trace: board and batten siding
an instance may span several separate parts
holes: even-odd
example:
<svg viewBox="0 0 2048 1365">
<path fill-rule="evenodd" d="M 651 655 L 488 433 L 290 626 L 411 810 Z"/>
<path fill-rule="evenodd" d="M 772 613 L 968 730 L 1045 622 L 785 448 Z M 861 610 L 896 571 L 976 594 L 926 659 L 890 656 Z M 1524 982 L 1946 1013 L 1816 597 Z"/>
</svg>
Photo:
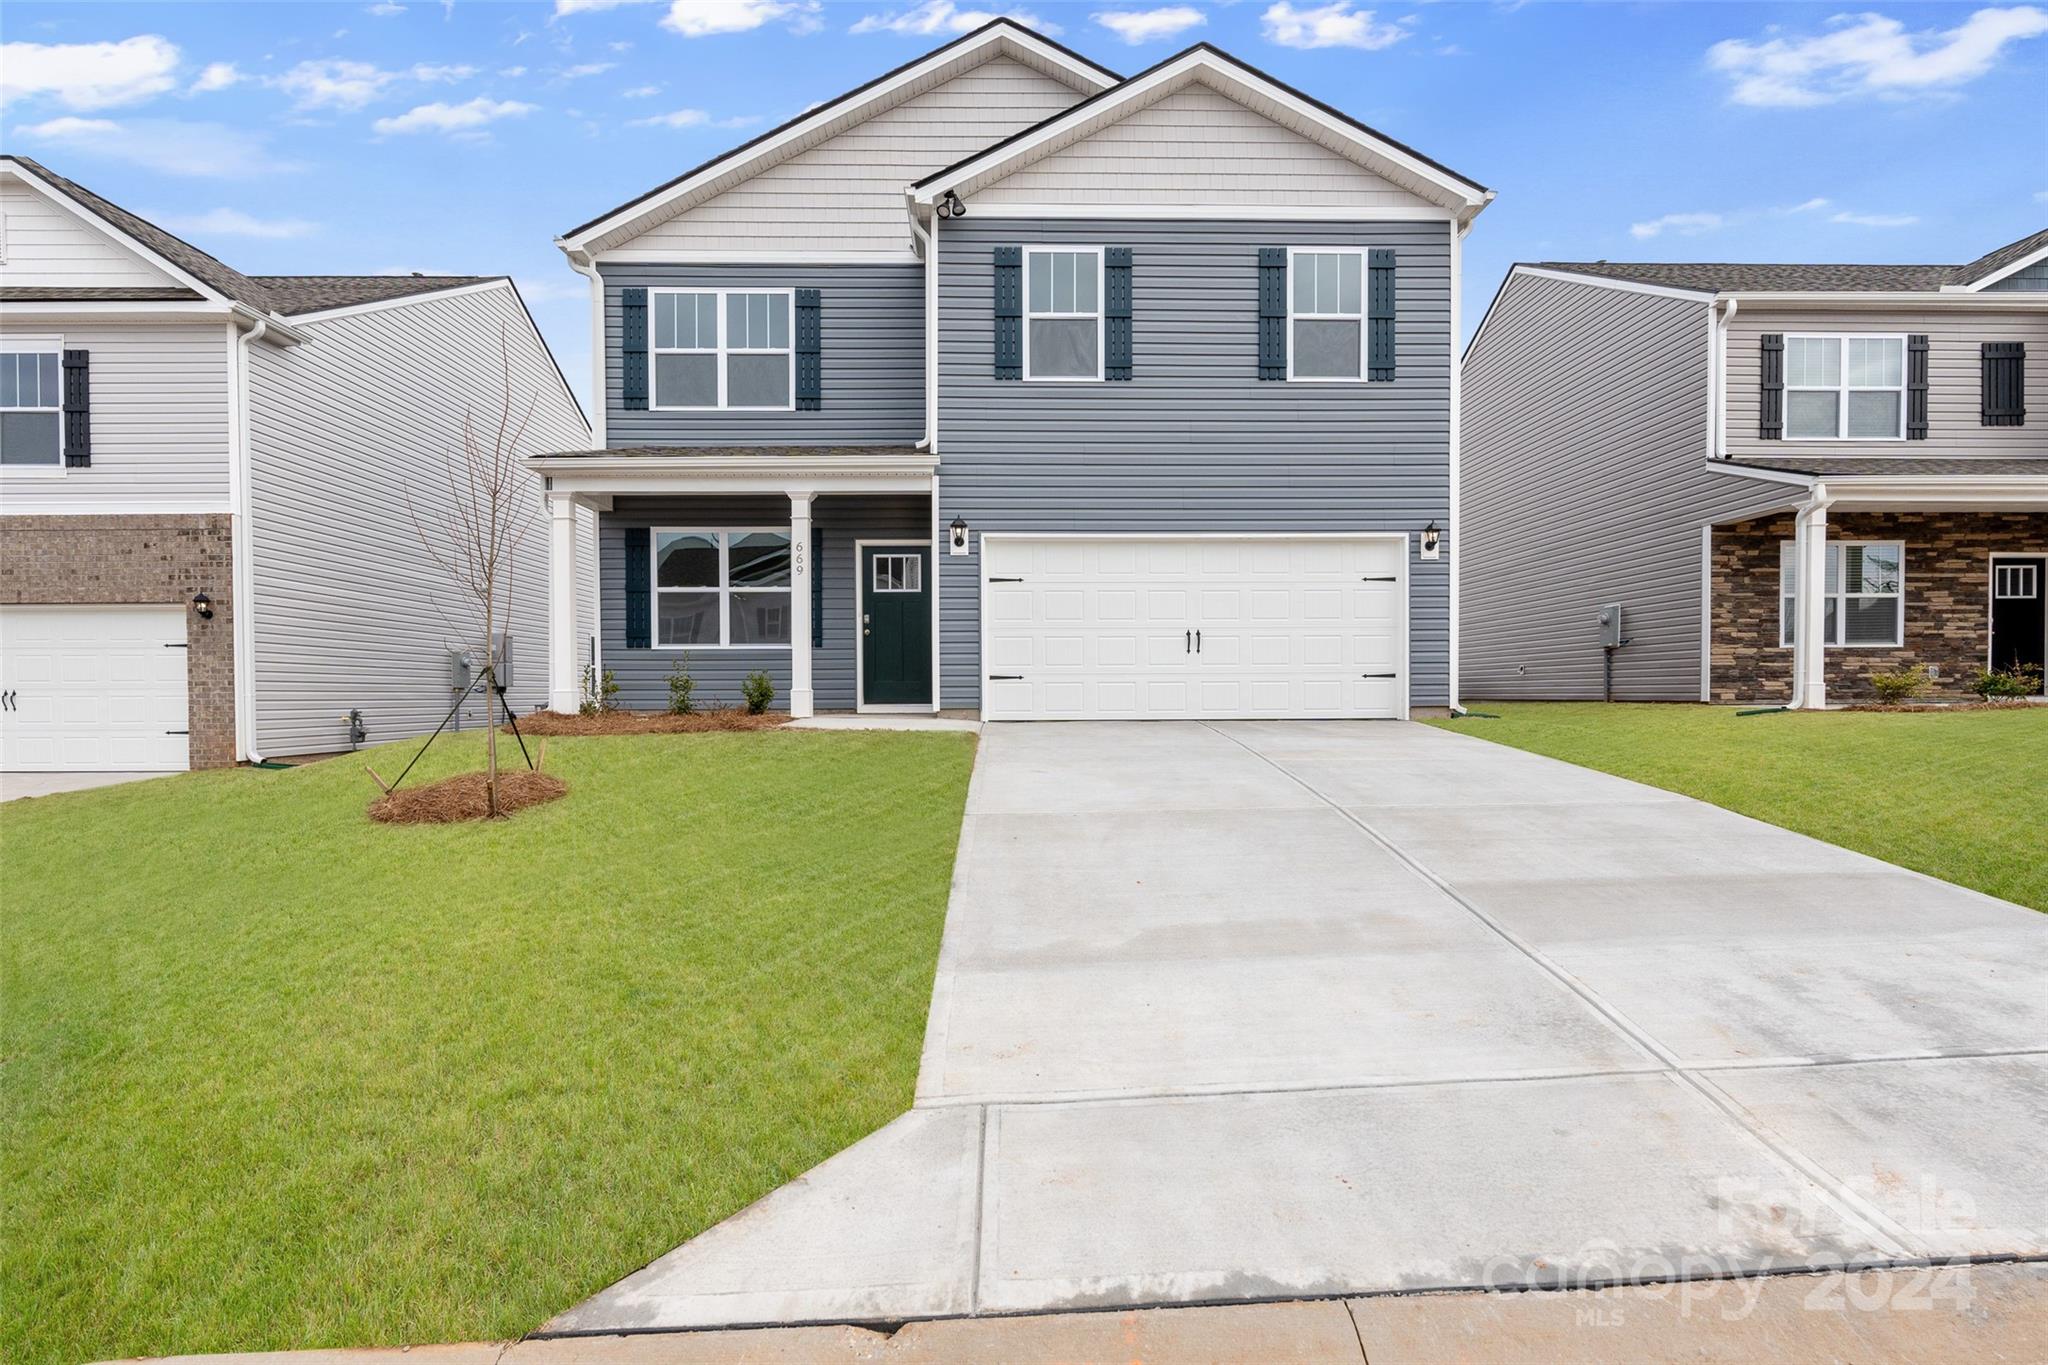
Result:
<svg viewBox="0 0 2048 1365">
<path fill-rule="evenodd" d="M 1357 162 L 1276 123 L 1210 87 L 1197 83 L 1173 92 L 1078 141 L 1025 166 L 971 195 L 973 213 L 998 213 L 1007 204 L 1097 205 L 1112 213 L 1117 205 L 1307 205 L 1369 209 L 1433 207 L 1425 200 L 1362 167 Z"/>
<path fill-rule="evenodd" d="M 922 438 L 924 418 L 924 274 L 922 265 L 683 265 L 634 263 L 601 265 L 605 289 L 607 443 L 611 448 L 652 445 L 911 444 Z M 622 290 L 633 286 L 654 289 L 820 289 L 822 404 L 812 411 L 663 411 L 652 409 L 653 357 L 649 364 L 650 408 L 628 412 L 621 402 Z"/>
<path fill-rule="evenodd" d="M 971 217 L 941 226 L 939 524 L 963 517 L 976 536 L 972 555 L 939 554 L 944 706 L 980 705 L 980 532 L 1114 533 L 1394 531 L 1410 535 L 1411 704 L 1440 707 L 1448 701 L 1448 559 L 1420 561 L 1414 546 L 1427 522 L 1447 527 L 1450 336 L 1449 228 L 1445 223 L 1016 220 Z M 1133 378 L 1127 382 L 1050 383 L 993 380 L 993 247 L 1065 243 L 1133 248 Z M 1267 246 L 1389 247 L 1397 251 L 1397 380 L 1383 383 L 1293 383 L 1258 380 L 1258 249 Z"/>
<path fill-rule="evenodd" d="M 1460 691 L 1468 699 L 1599 699 L 1604 684 L 1598 613 L 1604 604 L 1621 603 L 1629 643 L 1614 656 L 1614 696 L 1622 700 L 1698 700 L 1702 684 L 1702 525 L 1754 508 L 1782 503 L 1785 490 L 1707 467 L 1710 308 L 1706 302 L 1536 276 L 1510 275 L 1466 358 L 1462 377 Z"/>
<path fill-rule="evenodd" d="M 107 287 L 183 288 L 183 283 L 25 183 L 10 179 L 0 180 L 0 233 L 4 233 L 4 263 L 0 263 L 0 282 L 11 287 L 73 288 Z"/>
<path fill-rule="evenodd" d="M 0 510 L 13 515 L 44 511 L 91 512 L 91 503 L 104 502 L 109 511 L 222 512 L 229 510 L 230 329 L 225 322 L 163 324 L 135 322 L 82 324 L 24 322 L 0 326 L 0 344 L 9 336 L 59 337 L 63 348 L 89 351 L 92 465 L 53 473 L 0 474 Z"/>
<path fill-rule="evenodd" d="M 682 659 L 697 684 L 695 703 L 701 708 L 742 704 L 741 682 L 750 671 L 766 671 L 776 688 L 775 711 L 787 710 L 791 678 L 791 652 L 782 648 L 628 648 L 625 641 L 624 532 L 627 527 L 703 530 L 788 527 L 791 508 L 787 497 L 619 497 L 612 512 L 602 514 L 599 539 L 604 663 L 619 684 L 618 704 L 629 709 L 665 710 L 669 702 L 668 677 Z M 917 495 L 821 495 L 812 502 L 813 527 L 822 539 L 823 554 L 813 570 L 822 574 L 823 642 L 812 650 L 814 706 L 820 710 L 852 710 L 856 705 L 856 541 L 929 541 L 932 532 L 928 498 Z"/>
<path fill-rule="evenodd" d="M 254 347 L 251 370 L 252 533 L 256 749 L 266 754 L 314 753 L 347 748 L 346 713 L 361 708 L 373 743 L 429 732 L 452 705 L 448 651 L 482 646 L 474 604 L 427 552 L 408 503 L 426 524 L 450 504 L 445 460 L 460 447 L 465 414 L 488 441 L 505 403 L 503 336 L 510 349 L 512 399 L 518 408 L 533 405 L 521 453 L 577 448 L 589 442 L 588 428 L 510 287 L 418 297 L 399 306 L 296 324 L 310 340 L 290 350 Z M 547 524 L 538 477 L 528 476 L 532 497 L 506 586 L 514 648 L 509 702 L 522 713 L 547 702 Z M 481 703 L 464 713 L 466 726 L 483 722 Z"/>
<path fill-rule="evenodd" d="M 1728 456 L 1803 460 L 1816 456 L 1894 456 L 1911 457 L 2048 455 L 2048 422 L 2032 419 L 2023 427 L 1986 427 L 1981 422 L 1981 343 L 2013 340 L 2026 343 L 2025 376 L 2028 395 L 2048 395 L 2048 300 L 2039 311 L 1971 311 L 1954 307 L 1899 312 L 1805 308 L 1795 311 L 1743 306 L 1727 329 Z M 1928 438 L 1924 440 L 1763 440 L 1759 434 L 1759 364 L 1761 335 L 1813 333 L 1928 335 Z"/>
</svg>

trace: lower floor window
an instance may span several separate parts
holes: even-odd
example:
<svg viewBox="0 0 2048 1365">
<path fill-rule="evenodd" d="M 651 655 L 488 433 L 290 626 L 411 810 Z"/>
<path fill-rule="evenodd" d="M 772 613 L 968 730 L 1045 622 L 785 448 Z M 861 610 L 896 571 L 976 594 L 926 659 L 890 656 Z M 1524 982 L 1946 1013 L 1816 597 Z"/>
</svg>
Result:
<svg viewBox="0 0 2048 1365">
<path fill-rule="evenodd" d="M 786 529 L 699 531 L 658 529 L 652 537 L 656 645 L 672 647 L 788 646 L 790 642 L 791 578 L 790 535 Z"/>
<path fill-rule="evenodd" d="M 1899 542 L 1844 542 L 1827 544 L 1824 644 L 1834 646 L 1897 646 L 1903 643 L 1903 545 Z M 1780 542 L 1781 645 L 1792 645 L 1795 636 L 1798 565 L 1795 541 Z"/>
</svg>

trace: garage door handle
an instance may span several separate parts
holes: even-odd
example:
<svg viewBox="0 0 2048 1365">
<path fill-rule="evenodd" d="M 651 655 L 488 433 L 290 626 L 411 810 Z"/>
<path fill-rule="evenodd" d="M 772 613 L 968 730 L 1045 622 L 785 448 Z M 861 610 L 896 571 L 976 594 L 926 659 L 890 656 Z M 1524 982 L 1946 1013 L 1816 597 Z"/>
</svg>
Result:
<svg viewBox="0 0 2048 1365">
<path fill-rule="evenodd" d="M 0 710 L 13 711 L 15 693 L 12 689 L 0 694 Z"/>
<path fill-rule="evenodd" d="M 1190 629 L 1189 631 L 1184 631 L 1184 653 L 1191 653 L 1193 648 L 1193 634 Z"/>
<path fill-rule="evenodd" d="M 1023 577 L 991 577 L 987 580 L 991 583 L 1020 583 L 1024 581 Z"/>
<path fill-rule="evenodd" d="M 1201 653 L 1201 633 L 1198 629 L 1194 634 L 1195 652 Z"/>
<path fill-rule="evenodd" d="M 1380 673 L 1368 673 L 1361 676 L 1367 679 L 1393 679 L 1400 675 L 1396 672 L 1382 672 Z"/>
<path fill-rule="evenodd" d="M 1023 680 L 1023 675 L 988 675 L 988 681 L 1019 681 Z"/>
<path fill-rule="evenodd" d="M 1361 581 L 1370 582 L 1393 582 L 1398 581 L 1397 575 L 1377 575 L 1375 576 L 1364 576 Z"/>
</svg>

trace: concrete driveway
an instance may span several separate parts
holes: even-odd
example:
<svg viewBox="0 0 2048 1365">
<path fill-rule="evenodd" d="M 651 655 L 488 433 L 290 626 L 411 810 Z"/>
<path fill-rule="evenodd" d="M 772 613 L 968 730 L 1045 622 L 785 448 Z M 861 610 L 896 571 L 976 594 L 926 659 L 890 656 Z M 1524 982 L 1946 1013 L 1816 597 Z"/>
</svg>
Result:
<svg viewBox="0 0 2048 1365">
<path fill-rule="evenodd" d="M 549 1325 L 552 1331 L 862 1320 L 1471 1287 L 1543 1286 L 2048 1252 L 2048 917 L 1693 801 L 1464 735 L 1397 723 L 991 725 L 970 795 L 918 1090 L 912 1113 Z"/>
</svg>

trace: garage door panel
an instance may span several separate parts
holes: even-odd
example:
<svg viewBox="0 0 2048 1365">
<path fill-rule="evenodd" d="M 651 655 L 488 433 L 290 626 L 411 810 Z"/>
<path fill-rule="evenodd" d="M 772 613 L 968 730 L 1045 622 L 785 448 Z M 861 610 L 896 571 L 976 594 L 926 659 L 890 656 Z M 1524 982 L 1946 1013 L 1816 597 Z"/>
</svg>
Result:
<svg viewBox="0 0 2048 1365">
<path fill-rule="evenodd" d="M 79 770 L 178 770 L 189 766 L 186 618 L 183 606 L 62 607 L 22 605 L 0 608 L 0 689 L 11 693 L 10 704 L 0 715 L 0 767 L 26 771 Z"/>
</svg>

